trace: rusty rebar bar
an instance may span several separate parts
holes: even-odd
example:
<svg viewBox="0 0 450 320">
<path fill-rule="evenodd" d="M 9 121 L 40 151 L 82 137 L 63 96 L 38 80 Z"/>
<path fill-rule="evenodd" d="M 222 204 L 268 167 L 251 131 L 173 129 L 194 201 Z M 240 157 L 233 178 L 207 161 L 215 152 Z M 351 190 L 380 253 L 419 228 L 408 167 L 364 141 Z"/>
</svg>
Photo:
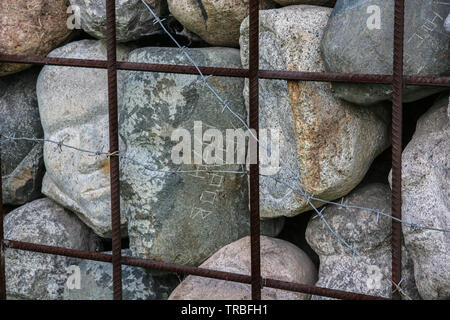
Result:
<svg viewBox="0 0 450 320">
<path fill-rule="evenodd" d="M 392 119 L 392 216 L 401 219 L 402 195 L 401 185 L 402 181 L 402 106 L 403 86 L 403 56 L 404 24 L 404 0 L 395 0 L 394 23 L 394 45 L 393 68 L 393 96 Z M 392 220 L 392 282 L 398 285 L 402 278 L 402 234 L 401 225 L 398 221 Z M 395 290 L 395 284 L 392 287 L 392 299 L 401 299 L 400 293 Z"/>
<path fill-rule="evenodd" d="M 259 193 L 259 148 L 256 148 L 256 163 L 250 165 L 250 175 L 249 179 L 250 183 L 250 220 L 251 264 L 251 273 L 252 295 L 252 300 L 261 300 L 262 279 L 261 274 L 260 237 L 260 211 L 259 202 L 260 198 Z M 249 5 L 249 97 L 249 127 L 254 130 L 255 138 L 259 139 L 259 0 L 250 0 Z"/>
<path fill-rule="evenodd" d="M 333 73 L 325 72 L 307 72 L 275 70 L 259 70 L 259 79 L 287 80 L 330 82 L 366 83 L 379 84 L 392 84 L 393 80 L 393 75 L 363 74 Z M 90 60 L 33 56 L 5 55 L 0 55 L 0 62 L 19 63 L 41 65 L 45 65 L 92 68 L 107 69 L 107 60 Z M 117 61 L 116 65 L 118 70 L 140 71 L 148 72 L 169 73 L 198 75 L 198 71 L 194 66 L 182 65 L 160 64 L 141 63 L 121 61 Z M 450 77 L 418 76 L 405 76 L 403 77 L 405 85 L 430 86 L 435 86 L 450 87 Z M 249 78 L 249 70 L 238 68 L 222 68 L 201 66 L 199 67 L 203 74 L 224 77 Z"/>
<path fill-rule="evenodd" d="M 109 126 L 109 154 L 116 154 L 119 150 L 118 125 L 117 76 L 116 35 L 115 0 L 106 0 L 107 36 L 107 60 L 108 82 L 108 104 Z M 110 157 L 110 174 L 111 196 L 111 215 L 112 237 L 112 252 L 114 300 L 122 300 L 122 277 L 121 256 L 120 201 L 119 161 L 119 157 Z"/>
<path fill-rule="evenodd" d="M 121 263 L 125 265 L 169 272 L 175 272 L 214 279 L 243 283 L 251 285 L 251 276 L 221 271 L 162 262 L 127 256 L 122 256 Z M 353 300 L 389 300 L 386 298 L 356 293 L 333 289 L 323 288 L 309 285 L 287 282 L 274 279 L 262 279 L 265 287 L 280 289 L 288 291 L 317 295 L 340 299 Z M 49 254 L 110 263 L 112 262 L 112 255 L 103 253 L 78 250 L 37 244 L 11 240 L 4 240 L 6 248 Z"/>
<path fill-rule="evenodd" d="M 1 155 L 2 149 L 0 143 L 0 300 L 6 300 L 6 287 L 5 264 L 5 251 L 4 240 L 4 214 L 3 201 L 2 178 L 2 164 Z"/>
</svg>

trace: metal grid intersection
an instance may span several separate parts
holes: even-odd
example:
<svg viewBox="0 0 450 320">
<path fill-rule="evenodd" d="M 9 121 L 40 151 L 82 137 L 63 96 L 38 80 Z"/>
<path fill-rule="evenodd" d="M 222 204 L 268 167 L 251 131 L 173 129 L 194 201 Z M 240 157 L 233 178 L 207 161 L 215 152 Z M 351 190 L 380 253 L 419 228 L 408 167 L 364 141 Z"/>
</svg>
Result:
<svg viewBox="0 0 450 320">
<path fill-rule="evenodd" d="M 3 199 L 0 197 L 0 300 L 6 300 L 5 261 L 5 250 L 8 248 L 113 263 L 113 278 L 114 300 L 122 300 L 122 281 L 121 266 L 126 265 L 180 273 L 250 284 L 252 289 L 252 299 L 261 300 L 261 288 L 268 287 L 333 298 L 358 300 L 379 299 L 386 300 L 386 298 L 271 279 L 261 278 L 259 192 L 259 164 L 250 165 L 250 202 L 251 276 L 161 262 L 131 257 L 121 256 L 120 204 L 119 157 L 110 157 L 111 209 L 112 241 L 112 254 L 84 251 L 29 243 L 4 239 L 3 220 Z M 401 220 L 401 163 L 402 141 L 402 93 L 404 85 L 439 86 L 450 87 L 450 77 L 403 76 L 404 0 L 395 0 L 394 47 L 393 75 L 347 74 L 259 70 L 259 0 L 249 0 L 250 37 L 249 69 L 237 69 L 206 67 L 198 67 L 202 72 L 209 75 L 245 78 L 249 78 L 250 126 L 258 135 L 259 93 L 259 79 L 270 79 L 339 82 L 393 84 L 392 133 L 392 216 Z M 115 0 L 106 0 L 107 32 L 107 61 L 29 56 L 0 55 L 0 62 L 24 63 L 108 69 L 109 153 L 113 155 L 118 153 L 118 115 L 117 92 L 117 70 L 127 70 L 187 74 L 199 74 L 194 66 L 165 65 L 141 63 L 121 62 L 116 60 Z M 401 223 L 392 219 L 392 299 L 402 298 L 396 287 L 401 282 L 401 246 L 402 238 Z M 1 175 L 0 175 L 0 196 L 1 191 Z"/>
</svg>

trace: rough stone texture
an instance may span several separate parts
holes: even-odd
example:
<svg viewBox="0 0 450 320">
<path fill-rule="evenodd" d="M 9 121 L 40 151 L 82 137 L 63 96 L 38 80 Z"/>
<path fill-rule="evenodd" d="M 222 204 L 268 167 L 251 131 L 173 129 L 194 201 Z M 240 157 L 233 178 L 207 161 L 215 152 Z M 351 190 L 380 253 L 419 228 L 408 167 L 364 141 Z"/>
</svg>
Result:
<svg viewBox="0 0 450 320">
<path fill-rule="evenodd" d="M 123 300 L 166 300 L 175 287 L 180 283 L 178 277 L 174 275 L 160 276 L 161 277 L 151 276 L 145 269 L 123 265 L 122 269 Z M 64 300 L 113 300 L 112 264 L 94 261 L 84 260 L 79 265 L 81 278 L 80 289 L 70 289 L 66 284 L 64 288 Z M 131 256 L 131 250 L 122 250 L 122 256 Z"/>
<path fill-rule="evenodd" d="M 392 74 L 393 66 L 393 42 L 394 0 L 338 0 L 331 16 L 322 41 L 322 52 L 327 71 L 346 73 L 384 74 Z M 449 74 L 449 36 L 443 30 L 444 19 L 448 13 L 449 0 L 439 1 L 410 0 L 405 2 L 405 25 L 404 74 L 409 75 L 440 76 Z M 351 102 L 367 105 L 383 100 L 392 99 L 392 85 L 352 84 L 334 83 L 333 88 L 337 96 Z M 414 101 L 442 90 L 444 88 L 432 88 L 407 86 L 404 92 L 404 102 Z M 375 5 L 379 7 L 381 22 L 380 29 L 369 29 L 368 24 L 372 27 L 372 18 L 375 13 L 367 13 L 368 7 Z"/>
<path fill-rule="evenodd" d="M 197 76 L 138 72 L 132 72 L 125 78 L 124 101 L 120 116 L 120 134 L 126 146 L 127 157 L 158 170 L 201 170 L 195 173 L 169 174 L 146 170 L 140 164 L 125 160 L 121 163 L 121 184 L 122 196 L 126 204 L 126 213 L 129 223 L 130 246 L 134 255 L 161 261 L 192 265 L 198 265 L 220 248 L 249 234 L 249 218 L 247 176 L 239 174 L 202 172 L 202 170 L 222 170 L 243 171 L 242 164 L 208 164 L 204 161 L 199 164 L 175 164 L 171 158 L 173 148 L 180 140 L 170 141 L 175 128 L 183 128 L 191 134 L 192 149 L 194 149 L 194 121 L 202 121 L 203 133 L 209 128 L 216 128 L 224 137 L 224 149 L 226 129 L 241 128 L 242 124 L 228 111 L 222 112 L 222 106 Z M 192 57 L 199 65 L 236 68 L 240 67 L 239 51 L 231 48 L 205 48 L 189 50 Z M 174 64 L 190 64 L 177 48 L 165 48 L 147 47 L 130 52 L 129 62 Z M 235 112 L 245 119 L 246 113 L 242 93 L 244 84 L 242 79 L 211 77 L 209 82 L 223 98 L 228 100 Z M 283 222 L 270 220 L 263 224 L 263 232 L 273 235 L 281 230 Z M 203 151 L 209 143 L 203 138 Z M 194 159 L 194 152 L 190 152 L 190 159 Z M 217 155 L 225 160 L 225 154 Z"/>
<path fill-rule="evenodd" d="M 145 6 L 141 0 L 116 0 L 116 39 L 120 42 L 125 42 L 139 39 L 140 37 L 154 34 L 159 32 L 160 28 L 159 24 L 154 24 L 154 20 L 153 16 Z M 105 0 L 70 0 L 71 5 L 79 7 L 80 11 L 81 28 L 91 35 L 99 39 L 106 39 L 106 4 Z M 168 12 L 166 0 L 150 0 L 147 1 L 158 16 L 163 16 Z"/>
<path fill-rule="evenodd" d="M 335 237 L 320 218 L 311 218 L 306 231 L 306 239 L 313 249 L 320 257 L 319 279 L 316 285 L 322 287 L 380 296 L 391 297 L 391 218 L 380 216 L 377 224 L 377 214 L 366 210 L 341 208 L 337 206 L 330 206 L 323 211 L 323 216 L 331 228 L 351 246 L 355 249 L 368 264 L 351 251 Z M 390 215 L 391 201 L 391 193 L 388 185 L 376 183 L 357 188 L 345 198 L 344 203 L 349 205 L 380 210 L 385 209 L 385 213 Z M 414 280 L 412 263 L 403 247 L 402 272 L 403 281 L 401 287 L 408 296 L 413 299 L 419 299 Z M 312 296 L 313 301 L 327 298 Z M 388 275 L 385 279 L 382 274 Z"/>
<path fill-rule="evenodd" d="M 288 242 L 283 240 L 261 236 L 261 273 L 263 277 L 284 281 L 313 285 L 317 278 L 317 272 L 309 257 L 300 249 Z M 251 285 L 194 276 L 188 276 L 170 295 L 169 300 L 251 300 Z M 250 275 L 251 266 L 250 259 L 250 237 L 245 237 L 222 248 L 200 266 L 204 268 L 241 274 Z M 311 295 L 270 288 L 262 288 L 262 300 L 309 300 Z"/>
<path fill-rule="evenodd" d="M 99 238 L 72 213 L 59 206 L 51 200 L 44 198 L 29 203 L 9 213 L 5 219 L 5 239 L 14 240 L 73 249 L 95 251 L 101 249 Z M 6 278 L 8 298 L 19 299 L 63 299 L 64 286 L 68 276 L 66 270 L 68 266 L 76 263 L 76 259 L 60 256 L 37 253 L 11 249 L 6 249 Z"/>
<path fill-rule="evenodd" d="M 444 27 L 447 33 L 450 33 L 450 14 L 449 14 L 446 19 L 445 22 L 445 23 Z"/>
<path fill-rule="evenodd" d="M 62 141 L 66 144 L 86 150 L 109 152 L 108 126 L 107 71 L 98 69 L 46 66 L 42 70 L 37 83 L 37 92 L 42 125 L 44 130 L 45 138 L 55 141 Z M 61 149 L 55 144 L 46 143 L 44 147 L 44 160 L 47 171 L 43 181 L 42 191 L 45 195 L 74 212 L 90 227 L 99 235 L 103 237 L 111 237 L 110 198 L 109 159 L 105 156 L 98 156 L 63 147 Z M 94 40 L 83 40 L 77 42 L 73 42 L 50 53 L 51 57 L 77 58 L 106 60 L 106 42 Z M 129 49 L 118 45 L 118 59 L 126 60 Z M 124 72 L 119 72 L 118 81 L 119 105 L 121 104 L 123 76 Z M 122 216 L 123 231 L 122 236 L 126 236 L 126 219 Z"/>
<path fill-rule="evenodd" d="M 0 5 L 0 54 L 29 55 L 40 55 L 44 56 L 61 43 L 70 35 L 71 31 L 67 27 L 68 14 L 66 12 L 70 0 L 1 0 Z M 0 63 L 0 76 L 15 73 L 30 67 L 32 65 Z"/>
<path fill-rule="evenodd" d="M 243 20 L 249 13 L 249 0 L 243 0 L 239 1 L 231 0 L 168 0 L 169 10 L 175 18 L 189 30 L 195 33 L 208 43 L 215 46 L 234 47 L 239 47 L 239 31 L 240 25 Z M 260 9 L 274 8 L 275 4 L 270 0 L 260 0 Z"/>
<path fill-rule="evenodd" d="M 347 194 L 362 180 L 374 158 L 390 145 L 390 108 L 384 105 L 379 105 L 368 108 L 360 107 L 335 98 L 327 83 L 272 80 L 261 80 L 260 85 L 260 128 L 280 129 L 280 161 L 287 166 L 290 170 L 280 169 L 276 176 L 278 180 L 283 181 L 289 185 L 279 183 L 271 177 L 260 177 L 261 217 L 292 216 L 311 209 L 305 198 L 293 190 L 299 183 L 305 191 L 322 199 L 332 200 Z M 271 10 L 262 11 L 260 17 L 260 67 L 264 69 L 318 72 L 324 72 L 323 62 L 320 56 L 320 40 L 331 10 L 330 8 L 300 5 Z M 244 19 L 241 29 L 241 55 L 244 68 L 248 67 L 248 19 Z M 248 85 L 246 85 L 244 95 L 248 107 Z M 293 173 L 301 178 L 293 177 Z"/>
<path fill-rule="evenodd" d="M 336 1 L 337 0 L 273 0 L 277 3 L 283 6 L 306 4 L 312 5 L 323 6 L 333 7 Z"/>
<path fill-rule="evenodd" d="M 433 107 L 418 120 L 415 134 L 403 152 L 402 157 L 403 164 L 402 175 L 402 218 L 407 222 L 437 228 L 448 229 L 450 225 L 450 212 L 449 208 L 450 190 L 450 127 L 449 123 L 450 113 L 450 105 L 448 93 L 439 99 Z M 420 229 L 415 229 L 403 224 L 403 233 L 406 246 L 414 263 L 415 278 L 420 295 L 425 299 L 450 299 L 450 233 Z"/>
<path fill-rule="evenodd" d="M 7 204 L 20 205 L 33 200 L 39 197 L 44 167 L 42 145 L 33 142 L 19 141 L 13 141 L 1 139 L 0 144 L 2 166 L 1 169 L 3 193 L 3 201 Z M 18 137 L 31 137 L 42 138 L 43 132 L 39 117 L 39 112 L 36 94 L 36 82 L 39 72 L 38 67 L 33 69 L 17 74 L 0 78 L 0 134 Z"/>
</svg>

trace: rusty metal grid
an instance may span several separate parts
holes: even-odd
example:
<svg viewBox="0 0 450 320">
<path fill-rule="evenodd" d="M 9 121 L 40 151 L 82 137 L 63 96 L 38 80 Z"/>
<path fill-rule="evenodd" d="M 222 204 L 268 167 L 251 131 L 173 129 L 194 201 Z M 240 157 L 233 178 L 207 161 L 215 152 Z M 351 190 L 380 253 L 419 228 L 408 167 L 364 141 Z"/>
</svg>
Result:
<svg viewBox="0 0 450 320">
<path fill-rule="evenodd" d="M 119 159 L 111 156 L 110 167 L 112 244 L 112 254 L 84 251 L 29 243 L 4 239 L 3 220 L 4 220 L 1 175 L 0 176 L 0 300 L 6 300 L 5 257 L 6 248 L 50 254 L 111 263 L 113 267 L 113 278 L 114 300 L 122 300 L 122 281 L 121 266 L 126 265 L 186 274 L 250 284 L 253 300 L 260 300 L 262 287 L 274 288 L 340 299 L 367 300 L 388 300 L 387 298 L 270 279 L 261 277 L 259 195 L 259 167 L 256 163 L 250 166 L 251 276 L 161 262 L 121 255 Z M 402 142 L 402 94 L 404 85 L 437 86 L 450 87 L 450 77 L 403 76 L 404 0 L 395 0 L 394 29 L 394 48 L 393 75 L 323 73 L 263 70 L 259 70 L 259 0 L 249 0 L 250 34 L 250 60 L 249 69 L 240 69 L 200 67 L 201 71 L 209 75 L 245 78 L 249 78 L 250 120 L 249 126 L 258 133 L 259 95 L 259 79 L 268 79 L 386 84 L 393 84 L 392 133 L 392 216 L 401 219 L 401 164 Z M 116 154 L 118 150 L 117 70 L 127 70 L 185 74 L 198 74 L 194 66 L 165 65 L 116 61 L 115 0 L 106 0 L 107 30 L 107 61 L 30 56 L 0 55 L 0 62 L 66 66 L 107 69 L 108 78 L 109 142 L 110 147 L 109 154 Z M 401 223 L 392 219 L 392 299 L 401 299 L 400 293 L 394 288 L 401 282 L 401 246 L 402 238 Z"/>
</svg>

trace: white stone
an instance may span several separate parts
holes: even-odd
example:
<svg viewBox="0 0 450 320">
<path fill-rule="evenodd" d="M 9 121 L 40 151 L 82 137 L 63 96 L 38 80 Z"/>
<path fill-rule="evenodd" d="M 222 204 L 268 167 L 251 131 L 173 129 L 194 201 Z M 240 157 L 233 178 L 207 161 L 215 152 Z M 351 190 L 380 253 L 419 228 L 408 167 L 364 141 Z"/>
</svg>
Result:
<svg viewBox="0 0 450 320">
<path fill-rule="evenodd" d="M 261 236 L 261 277 L 302 284 L 313 285 L 317 278 L 317 272 L 311 260 L 303 251 L 287 241 Z M 251 285 L 195 276 L 188 276 L 170 295 L 169 300 L 251 300 Z M 245 237 L 224 247 L 218 251 L 200 266 L 202 268 L 249 275 L 251 267 L 250 258 L 250 237 Z M 270 288 L 262 288 L 262 300 L 309 300 L 310 295 Z"/>
<path fill-rule="evenodd" d="M 57 142 L 61 141 L 65 144 L 86 150 L 109 152 L 108 119 L 107 71 L 103 69 L 93 69 L 69 67 L 47 66 L 41 71 L 37 84 L 37 91 L 40 114 L 45 138 Z M 63 147 L 47 142 L 44 147 L 44 160 L 47 171 L 43 181 L 42 192 L 47 196 L 65 207 L 78 214 L 81 219 L 99 235 L 103 237 L 111 237 L 110 194 L 109 160 L 105 155 L 99 156 Z M 50 53 L 50 57 L 106 60 L 106 45 L 105 41 L 89 40 L 81 40 L 59 48 Z M 129 48 L 118 45 L 118 60 L 125 60 L 128 54 Z M 122 98 L 123 72 L 118 72 L 118 80 L 119 106 Z M 122 214 L 123 236 L 126 235 L 126 221 Z"/>
</svg>

